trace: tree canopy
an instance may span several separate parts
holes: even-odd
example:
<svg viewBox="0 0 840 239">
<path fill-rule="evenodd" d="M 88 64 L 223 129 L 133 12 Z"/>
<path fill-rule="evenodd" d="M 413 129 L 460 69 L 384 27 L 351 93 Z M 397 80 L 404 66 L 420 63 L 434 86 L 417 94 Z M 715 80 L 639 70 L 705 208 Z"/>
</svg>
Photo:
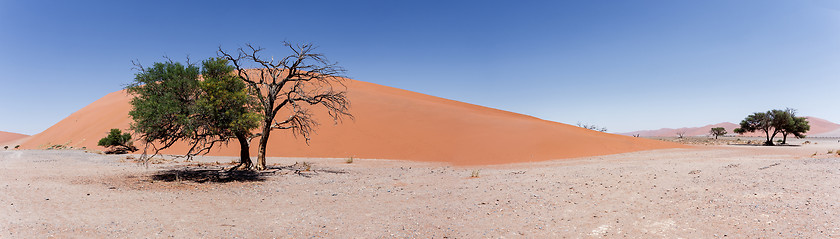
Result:
<svg viewBox="0 0 840 239">
<path fill-rule="evenodd" d="M 131 101 L 132 109 L 129 113 L 133 120 L 131 128 L 145 144 L 144 158 L 147 154 L 147 150 L 151 147 L 154 155 L 180 141 L 187 143 L 190 148 L 186 154 L 187 158 L 200 154 L 205 154 L 217 144 L 225 144 L 232 138 L 239 138 L 241 149 L 241 164 L 250 167 L 251 163 L 248 153 L 248 142 L 251 130 L 257 127 L 259 116 L 253 112 L 253 101 L 244 84 L 233 75 L 233 69 L 224 58 L 211 58 L 202 62 L 202 69 L 189 62 L 185 65 L 171 61 L 155 63 L 152 67 L 145 68 L 137 64 L 139 71 L 135 76 L 135 82 L 127 87 L 127 91 L 135 96 Z"/>
<path fill-rule="evenodd" d="M 773 139 L 777 134 L 782 133 L 784 136 L 783 144 L 785 144 L 787 134 L 791 134 L 797 137 L 805 137 L 804 133 L 808 131 L 810 127 L 805 117 L 795 117 L 795 110 L 789 108 L 784 110 L 775 109 L 764 112 L 757 112 L 747 116 L 740 124 L 740 128 L 735 129 L 734 132 L 739 134 L 743 134 L 747 132 L 753 132 L 760 131 L 764 132 L 766 138 L 765 145 L 774 145 Z"/>
<path fill-rule="evenodd" d="M 721 127 L 714 127 L 710 129 L 710 135 L 713 135 L 717 140 L 718 136 L 722 136 L 728 133 L 725 128 Z"/>
</svg>

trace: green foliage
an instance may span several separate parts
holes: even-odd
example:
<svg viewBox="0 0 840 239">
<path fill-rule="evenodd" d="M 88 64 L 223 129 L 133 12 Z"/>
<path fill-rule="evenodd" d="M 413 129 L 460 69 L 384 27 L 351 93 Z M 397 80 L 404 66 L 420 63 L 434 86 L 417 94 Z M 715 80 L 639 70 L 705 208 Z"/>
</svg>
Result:
<svg viewBox="0 0 840 239">
<path fill-rule="evenodd" d="M 778 133 L 782 133 L 784 137 L 782 144 L 786 143 L 786 138 L 789 133 L 797 137 L 805 137 L 804 133 L 811 129 L 805 117 L 795 117 L 795 110 L 789 108 L 784 110 L 775 109 L 764 112 L 756 112 L 746 117 L 740 124 L 740 128 L 734 129 L 735 133 L 742 134 L 748 132 L 752 132 L 761 131 L 765 133 L 766 138 L 765 145 L 773 145 L 773 139 Z"/>
<path fill-rule="evenodd" d="M 130 133 L 124 133 L 119 129 L 114 128 L 110 130 L 109 134 L 105 137 L 99 140 L 98 143 L 99 146 L 108 147 L 119 146 L 123 146 L 128 147 L 130 140 L 131 142 L 131 137 Z"/>
<path fill-rule="evenodd" d="M 250 135 L 250 131 L 258 126 L 260 115 L 256 113 L 255 101 L 250 95 L 244 83 L 233 74 L 233 67 L 229 65 L 227 60 L 222 58 L 211 58 L 202 62 L 202 69 L 192 64 L 183 65 L 177 62 L 156 63 L 150 68 L 140 67 L 140 72 L 136 74 L 134 83 L 127 87 L 127 91 L 136 97 L 131 101 L 132 109 L 129 114 L 135 122 L 130 126 L 144 142 L 156 144 L 155 153 L 170 146 L 179 141 L 185 141 L 191 145 L 190 150 L 186 153 L 188 157 L 207 152 L 218 143 L 225 143 L 232 138 L 245 138 Z"/>
<path fill-rule="evenodd" d="M 725 128 L 721 127 L 715 127 L 710 129 L 710 134 L 714 136 L 715 136 L 716 140 L 718 136 L 722 136 L 728 133 Z"/>
<path fill-rule="evenodd" d="M 228 64 L 228 60 L 221 58 L 212 58 L 202 62 L 202 76 L 204 80 L 200 84 L 201 94 L 196 102 L 195 113 L 200 124 L 206 127 L 207 134 L 221 136 L 233 136 L 238 132 L 247 134 L 253 129 L 259 126 L 260 114 L 256 113 L 259 105 L 249 93 L 245 84 L 236 76 L 232 74 L 234 68 Z"/>
<path fill-rule="evenodd" d="M 192 110 L 199 92 L 199 68 L 190 64 L 186 66 L 176 62 L 169 61 L 156 63 L 150 68 L 139 67 L 141 71 L 136 74 L 134 83 L 127 87 L 127 92 L 135 96 L 130 102 L 132 109 L 129 113 L 133 120 L 130 128 L 138 134 L 140 139 L 149 143 L 159 142 L 164 149 L 180 139 L 192 138 L 195 132 L 195 126 L 191 120 Z"/>
</svg>

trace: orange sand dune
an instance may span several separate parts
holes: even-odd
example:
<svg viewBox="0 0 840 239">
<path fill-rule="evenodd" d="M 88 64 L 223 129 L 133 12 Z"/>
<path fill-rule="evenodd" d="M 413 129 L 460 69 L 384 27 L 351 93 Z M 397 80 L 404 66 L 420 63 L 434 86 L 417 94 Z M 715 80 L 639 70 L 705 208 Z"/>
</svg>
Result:
<svg viewBox="0 0 840 239">
<path fill-rule="evenodd" d="M 345 120 L 343 124 L 334 125 L 332 121 L 323 117 L 319 118 L 321 124 L 307 147 L 303 139 L 294 137 L 287 131 L 274 131 L 269 142 L 268 155 L 276 157 L 327 157 L 338 158 L 351 157 L 446 162 L 456 165 L 478 165 L 526 162 L 621 153 L 645 150 L 687 147 L 678 144 L 599 132 L 510 112 L 470 104 L 360 81 L 347 80 L 348 95 L 352 103 L 351 113 L 355 116 L 355 120 Z M 127 129 L 131 120 L 128 116 L 130 97 L 122 90 L 107 95 L 73 114 L 24 143 L 21 147 L 33 149 L 52 144 L 68 144 L 75 147 L 100 148 L 95 143 L 112 128 Z M 238 156 L 238 144 L 233 140 L 230 145 L 213 151 L 209 155 Z M 183 146 L 179 146 L 165 153 L 177 154 L 185 151 Z M 256 155 L 256 139 L 252 148 L 252 156 Z"/>
<path fill-rule="evenodd" d="M 634 135 L 638 134 L 643 137 L 676 137 L 678 132 L 685 132 L 685 136 L 702 136 L 709 135 L 710 128 L 717 127 L 724 127 L 727 131 L 729 135 L 737 135 L 732 131 L 740 126 L 738 124 L 726 122 L 698 127 L 687 127 L 675 129 L 669 128 L 664 128 L 656 130 L 648 130 L 620 133 L 623 135 Z M 811 116 L 805 117 L 807 118 L 811 127 L 809 131 L 805 134 L 808 136 L 821 137 L 840 137 L 840 125 L 826 120 Z M 746 136 L 757 136 L 764 137 L 764 133 L 759 132 L 743 134 Z"/>
<path fill-rule="evenodd" d="M 30 136 L 28 135 L 10 132 L 0 131 L 0 147 L 5 146 L 14 146 L 11 144 L 16 144 L 22 140 Z"/>
</svg>

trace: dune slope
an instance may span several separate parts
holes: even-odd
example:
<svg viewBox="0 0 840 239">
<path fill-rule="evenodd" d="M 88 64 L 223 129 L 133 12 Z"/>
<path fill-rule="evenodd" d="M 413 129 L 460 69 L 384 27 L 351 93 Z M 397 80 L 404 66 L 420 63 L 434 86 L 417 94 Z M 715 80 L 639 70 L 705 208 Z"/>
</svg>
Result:
<svg viewBox="0 0 840 239">
<path fill-rule="evenodd" d="M 15 144 L 29 136 L 24 134 L 14 133 L 10 132 L 0 131 L 0 146 L 10 145 L 11 144 Z"/>
<path fill-rule="evenodd" d="M 349 98 L 352 102 L 351 112 L 356 118 L 336 125 L 321 114 L 319 128 L 308 146 L 302 138 L 296 138 L 287 131 L 273 131 L 269 143 L 268 155 L 278 157 L 327 157 L 338 158 L 351 157 L 446 162 L 458 165 L 476 165 L 514 163 L 622 153 L 636 151 L 669 148 L 686 147 L 681 145 L 660 141 L 603 133 L 514 113 L 441 98 L 361 81 L 349 80 L 347 84 Z M 23 148 L 37 148 L 52 144 L 67 144 L 74 147 L 98 148 L 95 143 L 112 128 L 127 129 L 130 123 L 128 114 L 130 97 L 122 90 L 107 95 L 82 109 L 24 143 Z M 232 141 L 229 147 L 220 147 L 209 155 L 232 156 L 238 155 L 238 144 Z M 176 154 L 186 151 L 182 145 L 166 152 Z M 252 157 L 256 155 L 256 139 L 251 149 Z"/>
</svg>

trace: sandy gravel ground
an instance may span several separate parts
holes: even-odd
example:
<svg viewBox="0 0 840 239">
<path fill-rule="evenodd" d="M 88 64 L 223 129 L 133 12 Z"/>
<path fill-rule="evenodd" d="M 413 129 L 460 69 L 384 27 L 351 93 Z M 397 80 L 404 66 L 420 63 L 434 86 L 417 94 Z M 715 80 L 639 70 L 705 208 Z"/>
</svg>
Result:
<svg viewBox="0 0 840 239">
<path fill-rule="evenodd" d="M 291 238 L 314 237 L 345 238 L 509 238 L 513 237 L 534 238 L 629 237 L 634 238 L 739 238 L 772 237 L 799 238 L 838 238 L 840 234 L 840 157 L 827 151 L 840 150 L 837 139 L 823 139 L 801 147 L 719 146 L 701 146 L 690 149 L 661 150 L 536 163 L 478 167 L 452 167 L 444 164 L 356 158 L 351 165 L 343 159 L 271 158 L 274 169 L 263 173 L 220 174 L 213 171 L 234 159 L 229 157 L 202 157 L 191 163 L 167 162 L 143 167 L 122 156 L 107 156 L 72 150 L 41 151 L 35 150 L 0 150 L 0 238 L 87 238 L 98 237 L 121 238 L 221 238 Z M 312 164 L 309 172 L 299 163 L 305 161 Z M 469 177 L 477 169 L 479 178 Z"/>
</svg>

